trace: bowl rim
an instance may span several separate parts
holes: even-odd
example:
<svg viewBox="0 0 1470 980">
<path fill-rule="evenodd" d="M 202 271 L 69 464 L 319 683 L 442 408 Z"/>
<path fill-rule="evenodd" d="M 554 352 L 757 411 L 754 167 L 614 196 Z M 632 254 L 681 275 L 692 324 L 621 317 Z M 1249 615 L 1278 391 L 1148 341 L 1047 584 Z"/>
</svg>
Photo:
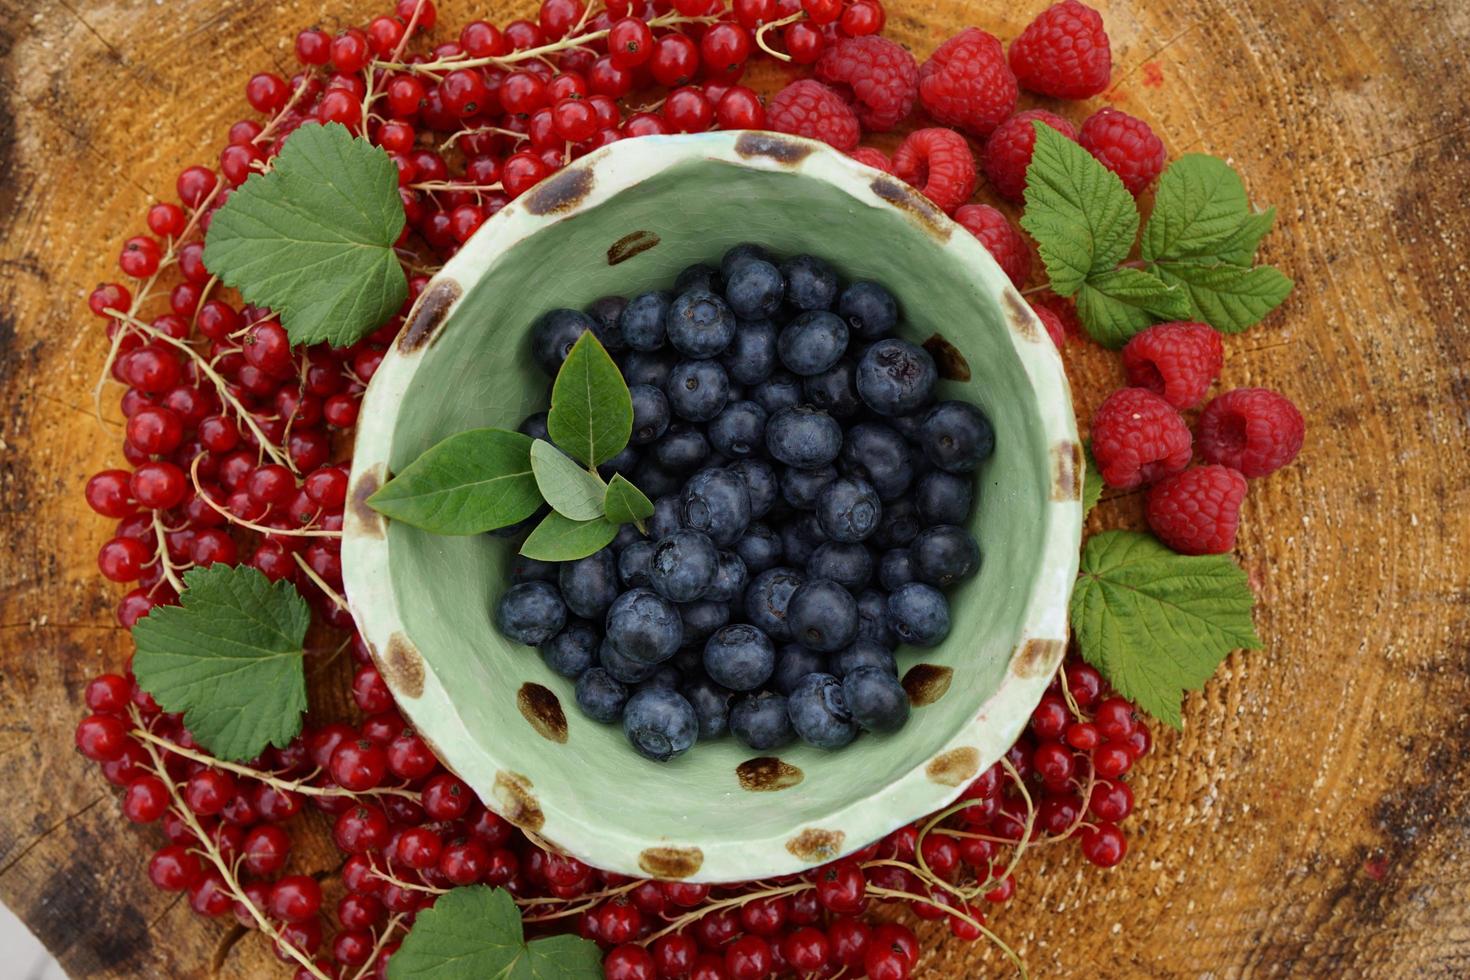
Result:
<svg viewBox="0 0 1470 980">
<path fill-rule="evenodd" d="M 344 589 L 352 616 L 400 710 L 445 764 L 467 782 L 488 808 L 547 843 L 600 868 L 626 874 L 710 882 L 745 880 L 797 873 L 860 848 L 898 827 L 952 804 L 971 780 L 1012 746 L 1063 657 L 1068 639 L 1067 605 L 1079 563 L 1084 465 L 1069 386 L 1059 353 L 1041 323 L 983 245 L 917 192 L 898 180 L 815 141 L 767 132 L 727 131 L 621 140 L 579 159 L 514 200 L 492 217 L 426 285 L 366 390 L 355 439 L 342 543 Z M 861 206 L 896 211 L 977 275 L 977 287 L 1001 312 L 1011 344 L 1038 398 L 1035 409 L 1047 449 L 1050 481 L 1039 571 L 1030 585 L 1020 635 L 999 685 L 959 730 L 929 757 L 918 759 L 880 792 L 839 806 L 822 819 L 734 847 L 693 835 L 680 841 L 639 837 L 565 813 L 520 772 L 524 767 L 473 736 L 459 718 L 432 664 L 418 651 L 400 617 L 390 569 L 386 521 L 364 503 L 383 481 L 404 393 L 430 345 L 466 291 L 460 282 L 474 280 L 501 252 L 554 224 L 604 203 L 650 176 L 689 161 L 712 161 L 767 172 L 795 172 L 833 184 Z"/>
</svg>

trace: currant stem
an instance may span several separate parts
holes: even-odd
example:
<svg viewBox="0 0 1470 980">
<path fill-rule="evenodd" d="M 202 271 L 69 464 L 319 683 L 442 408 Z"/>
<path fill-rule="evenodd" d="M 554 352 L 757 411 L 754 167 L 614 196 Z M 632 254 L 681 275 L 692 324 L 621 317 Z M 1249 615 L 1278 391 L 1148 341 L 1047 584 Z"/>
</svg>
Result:
<svg viewBox="0 0 1470 980">
<path fill-rule="evenodd" d="M 639 945 L 646 946 L 664 936 L 677 931 L 711 913 L 727 907 L 737 907 L 762 898 L 770 898 L 794 894 L 815 888 L 815 884 L 808 882 L 750 893 L 710 903 L 671 921 L 669 925 L 639 941 Z"/>
<path fill-rule="evenodd" d="M 307 528 L 285 529 L 269 528 L 237 516 L 215 502 L 203 489 L 198 477 L 198 469 L 200 458 L 196 456 L 190 467 L 190 478 L 197 495 L 210 507 L 230 522 L 265 535 L 311 537 L 338 538 L 342 537 L 342 531 L 337 531 Z"/>
<path fill-rule="evenodd" d="M 389 919 L 378 936 L 371 954 L 364 964 L 352 976 L 349 980 L 364 980 L 375 967 L 379 955 L 401 925 L 405 916 L 400 913 Z"/>
<path fill-rule="evenodd" d="M 799 9 L 794 13 L 784 18 L 762 24 L 755 33 L 755 44 L 764 52 L 775 59 L 788 63 L 793 60 L 789 54 L 775 50 L 766 42 L 765 37 L 768 32 L 776 28 L 783 27 L 802 19 L 804 12 Z"/>
<path fill-rule="evenodd" d="M 166 532 L 158 511 L 154 510 L 151 514 L 157 549 L 156 558 L 160 565 L 164 578 L 174 590 L 176 594 L 182 594 L 185 590 L 185 586 L 177 574 L 168 553 Z"/>
<path fill-rule="evenodd" d="M 298 565 L 311 581 L 329 597 L 340 610 L 348 612 L 349 608 L 344 598 L 329 585 L 316 573 L 299 553 L 293 552 L 293 557 Z"/>
</svg>

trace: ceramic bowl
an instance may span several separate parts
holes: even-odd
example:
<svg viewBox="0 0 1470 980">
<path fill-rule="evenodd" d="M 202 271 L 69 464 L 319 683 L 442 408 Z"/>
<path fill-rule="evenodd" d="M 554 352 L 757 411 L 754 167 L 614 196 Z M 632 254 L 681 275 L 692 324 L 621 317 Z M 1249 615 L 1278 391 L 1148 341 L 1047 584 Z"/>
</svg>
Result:
<svg viewBox="0 0 1470 980">
<path fill-rule="evenodd" d="M 1014 742 L 1064 654 L 1067 603 L 1078 564 L 1083 466 L 1069 389 L 1058 354 L 1041 325 L 981 244 L 903 183 L 813 141 L 754 132 L 651 137 L 616 143 L 573 163 L 494 215 L 430 282 L 367 390 L 357 431 L 343 546 L 344 578 L 352 613 L 403 713 L 446 763 L 503 817 L 591 865 L 626 874 L 715 882 L 787 875 L 832 860 L 946 804 Z M 972 528 L 985 555 L 980 573 L 951 593 L 953 632 L 937 649 L 899 649 L 899 669 L 916 710 L 901 733 L 861 738 L 837 753 L 797 745 L 763 757 L 730 738 L 700 745 L 668 765 L 645 761 L 629 748 L 620 729 L 587 720 L 575 706 L 572 683 L 546 669 L 535 650 L 502 639 L 491 621 L 515 545 L 492 536 L 440 537 L 385 520 L 363 503 L 386 479 L 444 437 L 478 426 L 516 427 L 527 414 L 546 408 L 549 384 L 529 355 L 531 323 L 549 307 L 581 307 L 602 296 L 663 288 L 690 262 L 712 262 L 743 240 L 760 242 L 778 254 L 809 252 L 828 259 L 849 279 L 872 278 L 889 285 L 902 304 L 904 336 L 927 345 L 942 368 L 941 396 L 977 402 L 995 423 L 998 449 L 979 474 Z"/>
</svg>

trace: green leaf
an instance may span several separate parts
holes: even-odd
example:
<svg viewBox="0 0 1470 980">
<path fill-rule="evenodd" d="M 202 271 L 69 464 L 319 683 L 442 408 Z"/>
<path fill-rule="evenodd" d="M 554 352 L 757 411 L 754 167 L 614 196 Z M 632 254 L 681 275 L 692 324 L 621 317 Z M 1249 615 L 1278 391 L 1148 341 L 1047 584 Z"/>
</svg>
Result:
<svg viewBox="0 0 1470 980">
<path fill-rule="evenodd" d="M 603 505 L 607 521 L 617 524 L 635 523 L 652 516 L 654 512 L 654 506 L 643 492 L 620 474 L 615 474 L 608 485 Z"/>
<path fill-rule="evenodd" d="M 248 302 L 276 311 L 293 344 L 325 342 L 345 347 L 391 319 L 407 297 L 407 281 L 393 247 L 405 223 L 395 167 L 385 152 L 335 124 L 302 126 L 288 137 L 270 172 L 250 176 L 214 215 L 206 237 L 205 264 L 227 285 L 237 288 Z"/>
<path fill-rule="evenodd" d="M 1147 534 L 1111 530 L 1092 537 L 1084 548 L 1079 578 L 1070 601 L 1070 617 L 1084 659 L 1099 669 L 1118 691 L 1158 719 L 1180 728 L 1182 691 L 1201 688 L 1225 657 L 1237 649 L 1258 649 L 1261 645 L 1251 619 L 1253 596 L 1243 571 L 1226 555 L 1189 557 L 1176 554 Z"/>
<path fill-rule="evenodd" d="M 1173 261 L 1159 263 L 1154 266 L 1160 278 L 1169 284 L 1182 286 L 1189 295 L 1192 315 L 1225 333 L 1238 333 L 1259 322 L 1286 299 L 1294 285 L 1293 281 L 1271 266 L 1248 267 Z"/>
<path fill-rule="evenodd" d="M 1175 161 L 1161 176 L 1150 218 L 1144 230 L 1140 254 L 1146 260 L 1208 253 L 1233 234 L 1250 211 L 1243 184 L 1233 169 L 1220 158 L 1202 154 L 1188 154 Z"/>
<path fill-rule="evenodd" d="M 537 486 L 545 500 L 556 512 L 574 521 L 589 521 L 603 516 L 603 502 L 606 486 L 598 476 L 581 467 L 549 442 L 537 438 L 531 446 L 530 459 Z"/>
<path fill-rule="evenodd" d="M 464 431 L 437 443 L 367 499 L 368 505 L 391 519 L 443 535 L 470 535 L 510 525 L 529 517 L 542 503 L 530 459 L 531 439 L 521 433 L 489 428 Z"/>
<path fill-rule="evenodd" d="M 241 761 L 256 757 L 269 745 L 284 747 L 299 733 L 307 704 L 302 647 L 311 616 L 306 602 L 288 581 L 272 582 L 254 567 L 217 564 L 186 572 L 179 606 L 158 606 L 131 628 L 136 650 L 132 666 L 139 684 L 166 712 L 183 712 L 185 725 L 201 745 L 221 760 Z"/>
<path fill-rule="evenodd" d="M 610 543 L 618 533 L 618 525 L 602 518 L 582 521 L 571 520 L 553 511 L 543 519 L 523 543 L 520 553 L 527 557 L 545 561 L 570 561 L 591 555 Z"/>
<path fill-rule="evenodd" d="M 388 980 L 602 980 L 601 954 L 594 943 L 567 934 L 525 942 L 520 914 L 511 896 L 503 890 L 477 885 L 455 888 L 440 896 L 432 907 L 419 913 L 388 965 Z"/>
<path fill-rule="evenodd" d="M 1276 212 L 1274 207 L 1262 212 L 1253 212 L 1245 216 L 1234 232 L 1210 248 L 1207 255 L 1191 253 L 1183 257 L 1198 260 L 1210 260 L 1232 265 L 1250 266 L 1260 243 L 1273 225 Z"/>
<path fill-rule="evenodd" d="M 1104 346 L 1115 349 L 1124 345 L 1132 336 L 1158 320 L 1183 319 L 1191 313 L 1190 297 L 1183 288 L 1170 286 L 1153 274 L 1133 268 L 1120 268 L 1089 277 L 1078 294 L 1077 307 L 1079 318 L 1090 336 Z"/>
<path fill-rule="evenodd" d="M 1089 276 L 1110 270 L 1128 255 L 1139 229 L 1139 216 L 1133 199 L 1119 178 L 1079 145 L 1040 121 L 1034 123 L 1037 138 L 1028 170 L 1022 226 L 1035 239 L 1054 291 L 1066 297 L 1075 294 Z"/>
<path fill-rule="evenodd" d="M 1085 517 L 1098 503 L 1104 488 L 1104 482 L 1091 449 L 1090 439 L 1083 445 L 1085 465 L 1082 502 Z"/>
<path fill-rule="evenodd" d="M 598 465 L 613 457 L 627 445 L 632 430 L 632 405 L 628 387 L 615 363 L 594 335 L 588 330 L 578 339 L 559 370 L 552 392 L 552 402 L 547 421 L 549 433 L 554 443 L 574 458 L 588 465 Z"/>
</svg>

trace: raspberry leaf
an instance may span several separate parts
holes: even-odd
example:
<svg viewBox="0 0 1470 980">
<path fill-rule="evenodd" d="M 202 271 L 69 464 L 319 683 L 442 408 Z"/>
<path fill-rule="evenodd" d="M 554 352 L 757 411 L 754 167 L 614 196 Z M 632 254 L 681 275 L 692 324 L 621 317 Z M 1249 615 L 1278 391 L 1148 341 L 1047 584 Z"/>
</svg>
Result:
<svg viewBox="0 0 1470 980">
<path fill-rule="evenodd" d="M 654 506 L 645 494 L 620 474 L 615 474 L 608 485 L 603 505 L 607 521 L 617 524 L 636 523 L 654 515 Z"/>
<path fill-rule="evenodd" d="M 1143 258 L 1150 261 L 1171 256 L 1214 254 L 1217 247 L 1233 235 L 1250 212 L 1243 184 L 1233 169 L 1220 158 L 1202 154 L 1188 154 L 1174 161 L 1160 178 L 1152 213 L 1144 230 L 1141 248 Z"/>
<path fill-rule="evenodd" d="M 598 465 L 613 457 L 627 445 L 632 429 L 632 405 L 628 387 L 615 363 L 597 338 L 588 330 L 578 339 L 559 370 L 553 386 L 552 402 L 547 421 L 549 434 L 557 446 L 584 464 Z"/>
<path fill-rule="evenodd" d="M 1181 319 L 1189 315 L 1191 307 L 1189 295 L 1182 287 L 1170 285 L 1151 273 L 1131 268 L 1118 269 L 1087 277 L 1078 295 L 1077 306 L 1079 318 L 1090 336 L 1106 347 L 1114 349 L 1121 347 L 1133 336 L 1157 320 Z"/>
<path fill-rule="evenodd" d="M 574 521 L 554 511 L 546 516 L 523 543 L 520 553 L 527 557 L 545 561 L 569 561 L 587 557 L 609 544 L 617 535 L 618 525 L 600 517 L 592 520 Z"/>
<path fill-rule="evenodd" d="M 1070 601 L 1070 616 L 1084 660 L 1097 667 L 1118 691 L 1158 719 L 1176 728 L 1182 727 L 1181 702 L 1183 691 L 1200 689 L 1232 650 L 1261 648 L 1251 617 L 1253 597 L 1244 573 L 1228 555 L 1188 557 L 1174 553 L 1149 535 L 1126 531 L 1110 531 L 1093 536 L 1084 548 L 1079 577 Z"/>
<path fill-rule="evenodd" d="M 248 302 L 275 310 L 294 345 L 326 341 L 337 347 L 348 346 L 393 317 L 408 295 L 405 276 L 393 247 L 405 223 L 394 166 L 385 152 L 335 124 L 302 126 L 289 136 L 269 173 L 251 175 L 213 216 L 206 239 L 204 262 L 227 285 L 237 288 Z"/>
<path fill-rule="evenodd" d="M 1212 247 L 1209 255 L 1191 255 L 1185 256 L 1202 260 L 1213 259 L 1221 263 L 1247 267 L 1251 265 L 1259 244 L 1274 224 L 1275 208 L 1270 208 L 1264 212 L 1253 212 L 1245 216 L 1232 234 Z"/>
<path fill-rule="evenodd" d="M 1110 271 L 1129 254 L 1138 233 L 1140 219 L 1133 199 L 1120 179 L 1076 143 L 1037 120 L 1035 145 L 1028 169 L 1022 226 L 1036 241 L 1053 290 L 1064 297 L 1076 294 L 1088 277 Z"/>
<path fill-rule="evenodd" d="M 1294 285 L 1292 280 L 1271 266 L 1244 267 L 1231 265 L 1171 261 L 1158 263 L 1153 267 L 1162 281 L 1186 289 L 1191 307 L 1190 314 L 1224 333 L 1238 333 L 1259 322 L 1286 299 Z"/>
<path fill-rule="evenodd" d="M 530 459 L 532 440 L 523 434 L 500 429 L 486 428 L 457 433 L 433 446 L 366 500 L 369 506 L 390 518 L 434 533 L 448 535 L 471 535 L 511 525 L 530 517 L 543 502 Z"/>
<path fill-rule="evenodd" d="M 1082 501 L 1084 516 L 1090 512 L 1099 502 L 1105 484 L 1093 455 L 1090 440 L 1083 445 L 1085 466 Z"/>
<path fill-rule="evenodd" d="M 251 760 L 269 745 L 284 747 L 299 733 L 307 705 L 302 646 L 311 617 L 307 603 L 288 581 L 272 582 L 254 567 L 217 564 L 186 572 L 179 606 L 158 606 L 131 628 L 136 650 L 132 666 L 138 682 L 168 712 L 183 713 L 185 725 L 200 744 L 217 757 L 231 761 Z"/>
<path fill-rule="evenodd" d="M 537 486 L 547 503 L 559 514 L 574 521 L 589 521 L 604 516 L 603 499 L 608 488 L 597 475 L 579 466 L 549 442 L 538 439 L 531 444 L 530 460 Z"/>
<path fill-rule="evenodd" d="M 520 913 L 508 892 L 482 885 L 455 888 L 440 896 L 431 908 L 421 912 L 388 964 L 388 980 L 601 980 L 601 953 L 594 943 L 567 934 L 525 942 Z"/>
</svg>

